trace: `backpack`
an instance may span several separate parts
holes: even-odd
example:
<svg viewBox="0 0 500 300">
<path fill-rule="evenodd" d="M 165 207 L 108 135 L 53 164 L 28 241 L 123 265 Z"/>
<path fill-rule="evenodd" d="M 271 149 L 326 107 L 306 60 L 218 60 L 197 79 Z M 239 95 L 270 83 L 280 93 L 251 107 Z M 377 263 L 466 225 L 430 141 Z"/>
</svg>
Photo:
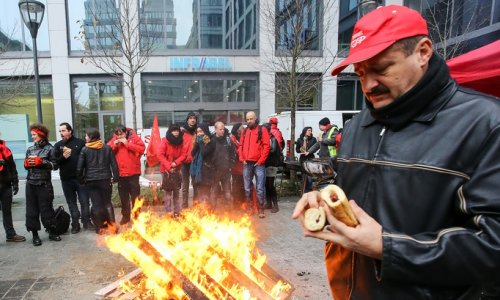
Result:
<svg viewBox="0 0 500 300">
<path fill-rule="evenodd" d="M 270 151 L 265 164 L 267 166 L 271 166 L 278 167 L 283 165 L 284 160 L 284 156 L 278 141 L 274 136 L 274 135 L 270 134 Z"/>
<path fill-rule="evenodd" d="M 56 224 L 54 232 L 55 233 L 59 235 L 66 233 L 69 227 L 70 223 L 70 217 L 69 213 L 65 211 L 64 207 L 62 205 L 55 209 L 55 216 Z"/>
</svg>

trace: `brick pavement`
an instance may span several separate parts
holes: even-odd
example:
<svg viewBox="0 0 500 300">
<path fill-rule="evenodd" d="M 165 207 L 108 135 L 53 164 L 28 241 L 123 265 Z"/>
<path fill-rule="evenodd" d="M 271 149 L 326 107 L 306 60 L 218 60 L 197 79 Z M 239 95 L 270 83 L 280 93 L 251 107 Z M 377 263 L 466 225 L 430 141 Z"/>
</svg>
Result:
<svg viewBox="0 0 500 300">
<path fill-rule="evenodd" d="M 35 247 L 31 244 L 31 235 L 27 233 L 24 224 L 24 185 L 21 181 L 19 194 L 14 198 L 13 210 L 15 227 L 18 233 L 27 237 L 27 241 L 23 243 L 6 243 L 4 230 L 0 234 L 0 299 L 83 299 L 100 299 L 93 293 L 118 279 L 118 272 L 131 272 L 136 267 L 119 255 L 111 253 L 102 243 L 102 237 L 88 231 L 83 231 L 74 235 L 68 233 L 62 236 L 62 242 L 49 241 L 46 233 L 41 231 L 43 246 Z M 279 201 L 280 211 L 276 214 L 266 213 L 267 217 L 263 220 L 252 216 L 259 239 L 258 247 L 268 258 L 268 264 L 294 285 L 293 299 L 331 299 L 327 283 L 323 260 L 323 241 L 303 237 L 299 225 L 290 218 L 296 198 L 284 198 Z M 63 205 L 67 208 L 62 192 L 59 180 L 54 179 L 55 198 L 54 206 Z M 119 216 L 119 209 L 114 212 Z"/>
</svg>

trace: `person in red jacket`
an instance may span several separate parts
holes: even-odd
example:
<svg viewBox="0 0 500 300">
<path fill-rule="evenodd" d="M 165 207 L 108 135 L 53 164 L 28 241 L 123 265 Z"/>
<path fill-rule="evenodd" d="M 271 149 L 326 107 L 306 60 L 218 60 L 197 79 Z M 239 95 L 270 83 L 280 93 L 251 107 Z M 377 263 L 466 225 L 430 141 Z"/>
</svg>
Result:
<svg viewBox="0 0 500 300">
<path fill-rule="evenodd" d="M 172 205 L 173 207 L 173 217 L 179 217 L 182 206 L 181 208 L 181 201 L 179 197 L 179 191 L 181 187 L 181 176 L 180 171 L 187 156 L 187 148 L 183 140 L 183 134 L 178 124 L 172 124 L 169 128 L 166 134 L 166 137 L 162 138 L 161 145 L 158 154 L 158 158 L 160 162 L 160 171 L 162 174 L 162 187 L 164 191 L 164 203 L 166 212 L 168 213 L 172 212 Z"/>
<path fill-rule="evenodd" d="M 130 220 L 131 207 L 135 205 L 135 200 L 140 194 L 139 176 L 141 175 L 141 166 L 140 159 L 145 150 L 145 145 L 141 138 L 133 130 L 122 125 L 120 125 L 115 128 L 115 132 L 113 138 L 107 143 L 112 149 L 116 158 L 120 175 L 118 181 L 118 190 L 120 198 L 122 210 L 121 209 L 122 217 L 119 225 L 127 224 Z"/>
<path fill-rule="evenodd" d="M 255 112 L 251 111 L 246 114 L 247 127 L 240 138 L 240 143 L 238 151 L 240 161 L 244 163 L 243 170 L 244 184 L 246 201 L 248 205 L 248 210 L 250 214 L 253 212 L 252 197 L 253 182 L 252 182 L 254 175 L 256 180 L 256 188 L 257 198 L 259 203 L 258 208 L 259 218 L 265 218 L 264 210 L 265 200 L 266 199 L 265 192 L 266 173 L 265 172 L 265 162 L 270 150 L 270 138 L 268 130 L 264 127 L 258 125 L 258 121 Z"/>
</svg>

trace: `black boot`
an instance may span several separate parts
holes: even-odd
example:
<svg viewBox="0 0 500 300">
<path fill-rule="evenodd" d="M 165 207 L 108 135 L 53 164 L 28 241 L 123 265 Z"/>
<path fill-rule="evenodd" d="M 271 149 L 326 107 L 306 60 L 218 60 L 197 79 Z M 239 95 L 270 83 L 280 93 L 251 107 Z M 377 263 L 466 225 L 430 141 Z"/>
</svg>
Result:
<svg viewBox="0 0 500 300">
<path fill-rule="evenodd" d="M 118 233 L 118 228 L 116 225 L 114 210 L 111 204 L 106 206 L 106 213 L 108 221 L 108 233 L 114 234 Z"/>
<path fill-rule="evenodd" d="M 33 237 L 32 242 L 34 246 L 38 246 L 42 245 L 42 242 L 40 238 L 39 239 L 38 231 L 32 231 L 32 233 Z"/>
</svg>

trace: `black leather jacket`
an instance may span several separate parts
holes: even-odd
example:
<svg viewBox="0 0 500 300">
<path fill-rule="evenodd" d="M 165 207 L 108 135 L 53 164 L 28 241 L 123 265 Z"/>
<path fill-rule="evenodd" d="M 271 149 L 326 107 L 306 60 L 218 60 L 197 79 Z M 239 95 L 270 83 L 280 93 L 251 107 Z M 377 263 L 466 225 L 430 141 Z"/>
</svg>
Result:
<svg viewBox="0 0 500 300">
<path fill-rule="evenodd" d="M 57 159 L 59 165 L 60 173 L 60 178 L 63 180 L 73 179 L 77 177 L 76 172 L 77 164 L 79 157 L 80 152 L 85 145 L 85 141 L 76 137 L 72 136 L 68 141 L 62 140 L 57 142 L 54 146 Z M 72 150 L 69 158 L 65 158 L 63 155 L 63 147 L 67 147 Z"/>
<path fill-rule="evenodd" d="M 47 181 L 51 181 L 51 170 L 57 170 L 58 166 L 55 154 L 54 148 L 51 144 L 46 141 L 41 141 L 40 143 L 36 143 L 28 148 L 26 154 L 26 159 L 29 156 L 39 156 L 42 160 L 42 164 L 38 166 L 34 167 L 25 167 L 28 173 L 27 176 L 27 182 L 36 185 L 40 185 Z"/>
<path fill-rule="evenodd" d="M 500 274 L 500 101 L 460 87 L 451 78 L 435 99 L 406 126 L 396 131 L 387 129 L 365 109 L 345 127 L 338 157 L 338 183 L 344 190 L 349 198 L 354 200 L 371 216 L 383 226 L 383 257 L 381 261 L 355 253 L 327 242 L 325 255 L 332 291 L 336 300 L 351 299 L 478 299 L 481 288 Z"/>
<path fill-rule="evenodd" d="M 81 183 L 92 181 L 110 179 L 112 178 L 117 179 L 119 178 L 119 172 L 115 156 L 112 150 L 109 146 L 105 145 L 102 148 L 96 149 L 85 147 L 81 150 L 77 166 L 77 174 Z"/>
</svg>

